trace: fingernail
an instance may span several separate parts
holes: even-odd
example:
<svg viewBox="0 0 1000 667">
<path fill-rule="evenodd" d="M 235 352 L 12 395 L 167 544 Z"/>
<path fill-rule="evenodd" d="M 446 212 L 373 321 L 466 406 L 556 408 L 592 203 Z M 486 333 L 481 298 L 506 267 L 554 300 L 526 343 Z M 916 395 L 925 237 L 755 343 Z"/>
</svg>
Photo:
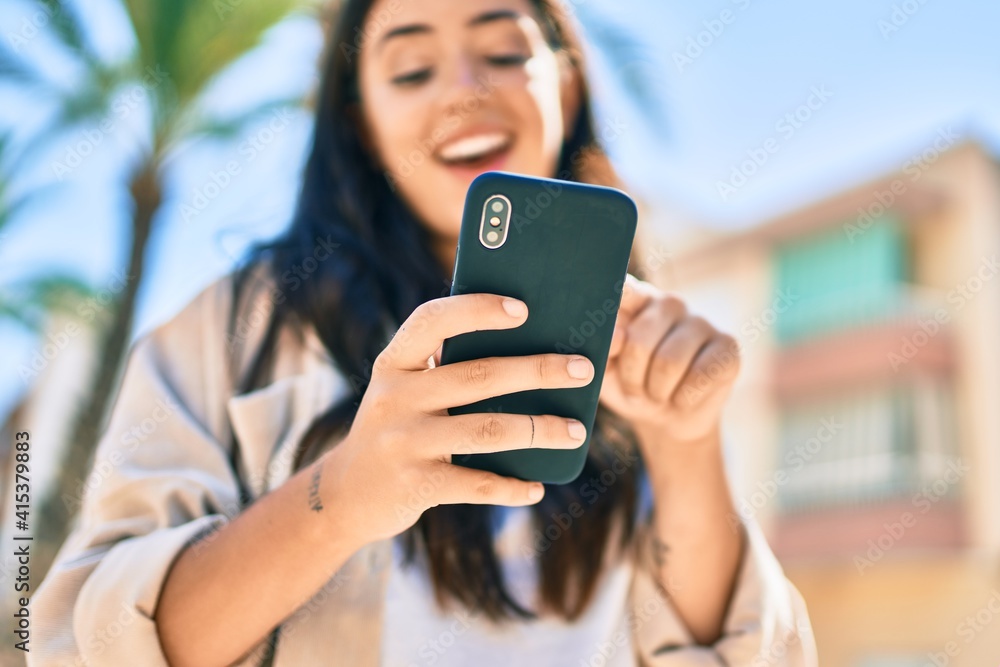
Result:
<svg viewBox="0 0 1000 667">
<path fill-rule="evenodd" d="M 577 379 L 584 379 L 589 377 L 591 364 L 586 358 L 576 357 L 568 362 L 567 368 L 570 376 Z"/>
<path fill-rule="evenodd" d="M 567 422 L 567 428 L 570 436 L 576 440 L 583 440 L 586 436 L 586 428 L 580 421 L 573 419 L 569 419 Z"/>
<path fill-rule="evenodd" d="M 537 484 L 532 486 L 528 492 L 529 500 L 534 501 L 538 501 L 543 497 L 544 493 L 544 488 L 542 484 Z"/>
<path fill-rule="evenodd" d="M 522 301 L 511 298 L 505 298 L 502 303 L 502 305 L 506 312 L 513 317 L 520 318 L 524 316 L 527 312 L 527 306 Z"/>
</svg>

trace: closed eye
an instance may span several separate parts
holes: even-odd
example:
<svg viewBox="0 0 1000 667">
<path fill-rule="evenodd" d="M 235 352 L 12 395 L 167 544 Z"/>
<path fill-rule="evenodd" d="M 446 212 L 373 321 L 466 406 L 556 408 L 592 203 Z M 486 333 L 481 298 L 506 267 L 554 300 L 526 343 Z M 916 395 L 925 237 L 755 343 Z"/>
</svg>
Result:
<svg viewBox="0 0 1000 667">
<path fill-rule="evenodd" d="M 489 56 L 487 57 L 487 61 L 493 65 L 502 66 L 511 66 L 523 64 L 528 58 L 526 56 L 519 54 L 509 54 L 511 55 Z"/>
<path fill-rule="evenodd" d="M 432 71 L 431 68 L 425 68 L 394 77 L 392 80 L 393 83 L 399 85 L 411 85 L 420 83 L 427 80 L 430 76 Z"/>
</svg>

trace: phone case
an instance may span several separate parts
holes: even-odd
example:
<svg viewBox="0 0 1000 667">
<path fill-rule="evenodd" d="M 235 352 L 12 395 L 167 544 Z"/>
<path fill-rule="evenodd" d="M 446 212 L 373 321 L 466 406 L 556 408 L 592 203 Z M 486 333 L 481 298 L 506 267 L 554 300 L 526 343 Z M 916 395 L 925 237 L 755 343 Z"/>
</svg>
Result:
<svg viewBox="0 0 1000 667">
<path fill-rule="evenodd" d="M 574 450 L 526 449 L 484 454 L 452 455 L 453 463 L 518 478 L 549 483 L 569 483 L 581 473 L 589 448 L 600 391 L 637 222 L 637 206 L 627 194 L 614 188 L 495 171 L 482 173 L 470 184 L 466 199 L 455 264 L 451 294 L 486 292 L 516 297 L 528 304 L 529 314 L 523 325 L 511 329 L 474 331 L 444 340 L 442 365 L 485 357 L 526 355 L 550 352 L 581 354 L 591 360 L 596 372 L 590 384 L 579 388 L 539 389 L 508 394 L 449 409 L 449 414 L 492 412 L 527 414 L 551 414 L 577 418 L 588 428 L 586 441 Z M 493 194 L 504 194 L 510 201 L 511 214 L 508 236 L 499 248 L 486 248 L 479 240 L 484 204 Z"/>
</svg>

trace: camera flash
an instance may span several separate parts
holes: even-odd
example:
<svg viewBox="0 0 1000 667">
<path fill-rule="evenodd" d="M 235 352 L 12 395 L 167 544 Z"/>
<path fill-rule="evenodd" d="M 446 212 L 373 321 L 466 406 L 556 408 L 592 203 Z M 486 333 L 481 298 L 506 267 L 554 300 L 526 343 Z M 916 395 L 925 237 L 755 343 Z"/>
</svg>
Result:
<svg viewBox="0 0 1000 667">
<path fill-rule="evenodd" d="M 479 240 L 481 244 L 491 250 L 497 250 L 503 245 L 509 232 L 508 228 L 512 213 L 512 205 L 505 195 L 494 193 L 488 195 L 482 205 L 482 214 L 478 221 L 479 229 Z"/>
</svg>

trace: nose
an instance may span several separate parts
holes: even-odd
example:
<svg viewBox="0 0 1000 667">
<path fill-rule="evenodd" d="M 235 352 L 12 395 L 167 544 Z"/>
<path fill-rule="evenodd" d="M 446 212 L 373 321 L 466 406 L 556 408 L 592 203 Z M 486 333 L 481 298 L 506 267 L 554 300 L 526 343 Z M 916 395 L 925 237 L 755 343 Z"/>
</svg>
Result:
<svg viewBox="0 0 1000 667">
<path fill-rule="evenodd" d="M 445 88 L 440 98 L 440 102 L 446 111 L 468 112 L 478 107 L 482 102 L 481 96 L 477 95 L 479 91 L 480 67 L 472 56 L 463 50 L 459 49 L 455 51 L 443 80 Z"/>
</svg>

